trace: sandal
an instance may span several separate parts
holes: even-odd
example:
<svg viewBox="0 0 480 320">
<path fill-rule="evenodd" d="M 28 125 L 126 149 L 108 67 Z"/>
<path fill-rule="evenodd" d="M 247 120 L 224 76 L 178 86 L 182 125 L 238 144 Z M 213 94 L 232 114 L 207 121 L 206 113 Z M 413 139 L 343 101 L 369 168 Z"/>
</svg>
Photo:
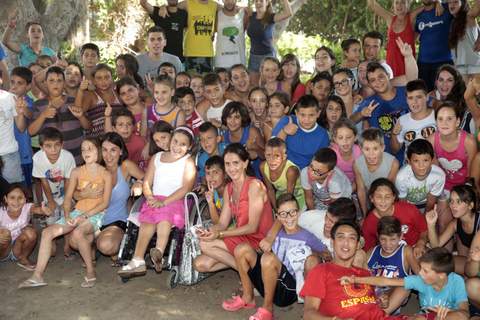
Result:
<svg viewBox="0 0 480 320">
<path fill-rule="evenodd" d="M 255 314 L 249 317 L 249 320 L 274 320 L 273 313 L 268 310 L 264 308 L 260 307 L 261 308 L 258 308 Z"/>
<path fill-rule="evenodd" d="M 242 297 L 238 296 L 234 296 L 232 299 L 226 300 L 222 303 L 222 308 L 227 311 L 231 311 L 231 312 L 240 310 L 241 309 L 252 309 L 256 307 L 255 303 L 248 303 L 243 300 Z"/>
<path fill-rule="evenodd" d="M 38 287 L 47 286 L 47 283 L 42 280 L 38 280 L 31 278 L 30 278 L 22 282 L 18 287 L 19 289 L 26 288 L 31 288 Z"/>
<path fill-rule="evenodd" d="M 21 262 L 17 262 L 16 265 L 23 269 L 27 271 L 31 271 L 30 272 L 34 271 L 36 266 L 34 265 L 36 264 L 22 264 Z"/>
<path fill-rule="evenodd" d="M 91 288 L 95 286 L 96 282 L 96 277 L 92 278 L 87 278 L 85 275 L 84 280 L 85 281 L 81 283 L 81 287 L 84 288 Z"/>
<path fill-rule="evenodd" d="M 154 248 L 150 249 L 150 257 L 152 262 L 154 266 L 155 271 L 158 273 L 162 272 L 163 264 L 163 255 L 161 251 L 157 248 Z"/>
<path fill-rule="evenodd" d="M 129 277 L 145 275 L 146 273 L 146 268 L 145 261 L 143 260 L 138 260 L 134 258 L 128 264 L 123 266 L 117 273 L 119 276 L 124 277 Z"/>
</svg>

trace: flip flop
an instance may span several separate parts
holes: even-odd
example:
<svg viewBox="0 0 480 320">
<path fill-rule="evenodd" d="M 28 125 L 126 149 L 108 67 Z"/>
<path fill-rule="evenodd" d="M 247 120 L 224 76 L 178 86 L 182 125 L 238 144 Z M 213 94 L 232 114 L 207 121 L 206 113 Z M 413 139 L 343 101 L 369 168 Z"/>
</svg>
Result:
<svg viewBox="0 0 480 320">
<path fill-rule="evenodd" d="M 85 275 L 84 280 L 85 281 L 81 283 L 81 287 L 84 288 L 91 288 L 95 286 L 96 282 L 96 277 L 92 278 L 87 278 Z"/>
<path fill-rule="evenodd" d="M 154 268 L 157 273 L 163 272 L 162 271 L 163 265 L 162 260 L 163 262 L 163 255 L 161 251 L 157 248 L 153 248 L 151 249 L 150 250 L 150 256 L 151 260 L 154 265 Z"/>
<path fill-rule="evenodd" d="M 31 265 L 23 264 L 19 262 L 17 262 L 16 265 L 25 270 L 30 272 L 34 271 L 36 266 L 32 264 Z"/>
<path fill-rule="evenodd" d="M 38 287 L 47 286 L 47 283 L 43 281 L 40 281 L 30 278 L 22 282 L 18 287 L 19 289 L 26 288 L 31 288 Z"/>
<path fill-rule="evenodd" d="M 252 309 L 256 307 L 255 303 L 248 303 L 243 300 L 240 296 L 234 296 L 232 299 L 226 300 L 222 303 L 222 308 L 227 311 L 232 311 L 230 312 L 237 311 L 243 309 Z"/>
</svg>

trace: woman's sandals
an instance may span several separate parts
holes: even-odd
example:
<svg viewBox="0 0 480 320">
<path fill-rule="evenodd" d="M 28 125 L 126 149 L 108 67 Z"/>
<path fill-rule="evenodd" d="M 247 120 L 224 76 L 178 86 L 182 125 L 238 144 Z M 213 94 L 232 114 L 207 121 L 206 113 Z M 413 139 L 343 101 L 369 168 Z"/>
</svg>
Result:
<svg viewBox="0 0 480 320">
<path fill-rule="evenodd" d="M 126 265 L 121 268 L 117 273 L 120 277 L 124 278 L 128 278 L 145 275 L 147 271 L 146 267 L 145 262 L 144 260 L 138 260 L 134 258 Z"/>
</svg>

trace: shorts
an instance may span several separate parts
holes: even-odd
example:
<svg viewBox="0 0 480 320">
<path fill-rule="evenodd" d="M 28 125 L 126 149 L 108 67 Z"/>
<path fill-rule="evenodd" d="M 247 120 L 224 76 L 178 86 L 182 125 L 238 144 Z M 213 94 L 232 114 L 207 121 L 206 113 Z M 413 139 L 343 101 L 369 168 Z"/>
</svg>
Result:
<svg viewBox="0 0 480 320">
<path fill-rule="evenodd" d="M 259 72 L 261 64 L 264 58 L 269 57 L 275 57 L 275 53 L 262 55 L 258 55 L 250 53 L 250 54 L 248 62 L 248 70 L 250 71 Z"/>
<path fill-rule="evenodd" d="M 213 58 L 211 57 L 185 57 L 185 69 L 186 71 L 190 71 L 192 70 L 196 72 L 196 73 L 203 74 L 207 73 L 212 72 L 213 68 Z"/>
<path fill-rule="evenodd" d="M 11 249 L 9 253 L 6 257 L 2 258 L 0 258 L 0 263 L 5 262 L 13 261 L 14 262 L 18 260 L 17 257 L 16 258 L 13 252 L 13 249 Z M 12 246 L 13 248 L 13 243 Z"/>
<path fill-rule="evenodd" d="M 478 65 L 456 65 L 456 69 L 458 70 L 461 75 L 467 75 L 480 74 L 480 66 Z"/>
<path fill-rule="evenodd" d="M 91 223 L 94 230 L 94 232 L 96 232 L 101 229 L 100 228 L 102 223 L 103 216 L 103 212 L 101 212 L 89 217 L 88 219 L 90 223 Z M 81 211 L 75 209 L 71 212 L 70 213 L 70 218 L 75 218 L 83 214 Z M 55 222 L 55 224 L 67 225 L 64 215 L 60 219 Z"/>
<path fill-rule="evenodd" d="M 276 285 L 273 299 L 273 303 L 279 307 L 283 307 L 288 306 L 296 302 L 298 298 L 296 291 L 296 281 L 294 277 L 288 271 L 285 265 L 282 265 L 280 273 L 277 279 L 277 285 Z M 263 297 L 265 293 L 261 269 L 261 260 L 262 254 L 257 254 L 257 260 L 254 268 L 248 271 L 248 275 L 254 286 Z"/>
<path fill-rule="evenodd" d="M 127 227 L 127 223 L 125 221 L 117 220 L 113 222 L 106 225 L 102 225 L 100 228 L 100 231 L 102 231 L 109 227 L 114 226 L 119 228 L 124 232 L 126 231 Z"/>
<path fill-rule="evenodd" d="M 0 156 L 4 166 L 1 173 L 2 177 L 10 183 L 20 183 L 24 181 L 24 179 L 22 171 L 20 155 L 18 151 L 11 153 Z"/>
</svg>

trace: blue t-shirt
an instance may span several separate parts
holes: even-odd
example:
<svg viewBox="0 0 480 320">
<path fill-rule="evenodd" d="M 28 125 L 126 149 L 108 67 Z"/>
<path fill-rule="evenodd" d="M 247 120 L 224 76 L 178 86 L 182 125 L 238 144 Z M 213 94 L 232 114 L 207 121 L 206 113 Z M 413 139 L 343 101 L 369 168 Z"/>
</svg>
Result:
<svg viewBox="0 0 480 320">
<path fill-rule="evenodd" d="M 406 98 L 406 89 L 404 86 L 395 87 L 396 91 L 396 95 L 392 100 L 386 101 L 376 94 L 363 100 L 359 105 L 358 112 L 360 112 L 369 105 L 372 100 L 380 104 L 372 113 L 371 117 L 366 119 L 371 127 L 375 127 L 380 129 L 384 135 L 385 151 L 391 154 L 393 154 L 390 146 L 391 132 L 399 117 L 404 114 L 409 112 L 409 110 Z M 404 153 L 403 148 L 396 155 L 397 159 L 403 164 L 403 155 Z"/>
<path fill-rule="evenodd" d="M 0 61 L 4 60 L 7 56 L 4 49 L 3 48 L 1 44 L 0 45 Z"/>
<path fill-rule="evenodd" d="M 416 289 L 419 293 L 420 308 L 425 309 L 429 307 L 444 306 L 448 307 L 450 309 L 457 310 L 462 302 L 467 302 L 468 300 L 464 280 L 460 275 L 452 272 L 448 276 L 447 284 L 439 291 L 437 291 L 430 285 L 425 284 L 421 277 L 417 275 L 408 276 L 404 278 L 404 285 L 405 289 Z"/>
<path fill-rule="evenodd" d="M 33 164 L 32 156 L 33 156 L 31 145 L 31 138 L 26 128 L 24 132 L 20 132 L 16 125 L 14 127 L 14 134 L 17 141 L 19 147 L 19 151 L 22 165 L 27 164 Z M 27 103 L 28 108 L 33 114 L 33 99 L 28 96 L 24 96 Z"/>
<path fill-rule="evenodd" d="M 302 128 L 299 124 L 296 116 L 290 116 L 292 118 L 292 122 L 298 126 L 297 132 L 293 135 L 288 135 L 286 138 L 287 154 L 287 158 L 300 168 L 300 170 L 306 167 L 310 164 L 315 153 L 321 148 L 328 147 L 330 143 L 328 132 L 323 128 L 317 124 L 311 129 L 307 130 Z M 289 117 L 287 116 L 283 116 L 272 131 L 272 136 L 277 136 L 282 129 L 289 123 Z"/>
<path fill-rule="evenodd" d="M 201 177 L 202 179 L 205 175 L 205 164 L 206 162 L 210 157 L 207 152 L 206 152 L 202 149 L 198 154 L 196 163 L 200 179 Z M 217 147 L 219 155 L 222 156 L 224 151 L 226 147 L 226 143 L 220 142 Z"/>
<path fill-rule="evenodd" d="M 36 62 L 37 59 L 39 55 L 36 54 L 29 45 L 25 43 L 21 43 L 20 46 L 20 51 L 18 55 L 19 63 L 20 66 L 27 67 L 32 63 Z M 51 49 L 47 47 L 42 47 L 40 54 L 41 55 L 55 56 L 56 53 Z"/>
<path fill-rule="evenodd" d="M 421 12 L 416 19 L 415 26 L 415 30 L 419 35 L 419 46 L 418 61 L 421 63 L 432 63 L 447 62 L 452 60 L 451 51 L 448 45 L 448 39 L 452 17 L 449 11 L 447 4 L 443 4 L 444 10 L 443 14 L 440 16 L 436 16 L 435 9 Z"/>
</svg>

